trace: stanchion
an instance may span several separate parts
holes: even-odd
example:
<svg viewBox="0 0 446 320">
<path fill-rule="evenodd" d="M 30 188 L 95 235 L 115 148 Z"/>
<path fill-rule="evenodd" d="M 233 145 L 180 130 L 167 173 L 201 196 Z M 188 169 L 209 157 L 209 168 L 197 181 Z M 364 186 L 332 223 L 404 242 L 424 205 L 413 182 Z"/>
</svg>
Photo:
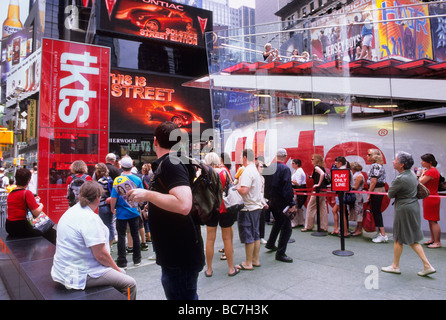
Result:
<svg viewBox="0 0 446 320">
<path fill-rule="evenodd" d="M 344 225 L 345 212 L 344 199 L 344 192 L 340 191 L 342 192 L 338 192 L 339 203 L 340 209 L 340 231 L 341 245 L 341 249 L 339 250 L 335 250 L 332 252 L 334 255 L 341 256 L 349 256 L 354 255 L 352 251 L 345 250 L 345 239 L 344 232 L 345 234 Z"/>
<path fill-rule="evenodd" d="M 327 236 L 327 232 L 326 232 L 321 229 L 320 222 L 320 209 L 319 196 L 316 196 L 316 200 L 317 216 L 316 214 L 317 220 L 317 231 L 310 234 L 313 236 L 320 237 Z M 319 187 L 315 189 L 316 193 L 319 193 L 320 191 Z"/>
</svg>

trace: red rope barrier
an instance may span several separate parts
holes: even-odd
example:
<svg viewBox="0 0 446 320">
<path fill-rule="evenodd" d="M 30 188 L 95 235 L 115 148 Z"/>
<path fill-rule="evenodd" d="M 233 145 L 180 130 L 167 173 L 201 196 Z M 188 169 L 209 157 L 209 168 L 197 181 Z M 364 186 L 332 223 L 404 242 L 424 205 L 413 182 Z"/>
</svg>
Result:
<svg viewBox="0 0 446 320">
<path fill-rule="evenodd" d="M 294 190 L 294 194 L 296 195 L 300 195 L 321 196 L 337 196 L 336 192 L 326 189 L 319 190 L 319 191 L 323 191 L 325 193 L 307 192 L 301 192 L 301 190 L 304 191 L 313 191 L 313 189 L 311 188 L 308 188 L 304 189 L 298 189 L 299 191 Z M 383 195 L 387 196 L 387 192 L 376 192 L 362 191 L 352 190 L 347 192 L 352 193 L 367 194 L 378 195 Z M 446 198 L 446 195 L 443 195 L 439 194 L 437 195 L 429 195 L 429 197 L 436 198 Z"/>
</svg>

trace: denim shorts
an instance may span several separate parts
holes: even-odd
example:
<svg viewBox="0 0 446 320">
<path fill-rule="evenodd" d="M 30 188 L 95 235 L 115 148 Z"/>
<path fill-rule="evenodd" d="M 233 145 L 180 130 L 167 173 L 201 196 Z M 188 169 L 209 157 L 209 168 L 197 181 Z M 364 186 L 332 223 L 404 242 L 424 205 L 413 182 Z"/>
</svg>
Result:
<svg viewBox="0 0 446 320">
<path fill-rule="evenodd" d="M 260 226 L 260 216 L 262 209 L 250 211 L 240 211 L 238 215 L 238 225 L 240 240 L 242 243 L 249 244 L 260 239 L 259 224 Z"/>
</svg>

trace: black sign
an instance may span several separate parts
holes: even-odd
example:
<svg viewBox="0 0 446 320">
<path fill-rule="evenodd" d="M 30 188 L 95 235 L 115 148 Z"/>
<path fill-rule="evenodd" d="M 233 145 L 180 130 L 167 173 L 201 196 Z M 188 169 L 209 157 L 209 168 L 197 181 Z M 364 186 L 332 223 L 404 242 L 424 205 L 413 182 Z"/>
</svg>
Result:
<svg viewBox="0 0 446 320">
<path fill-rule="evenodd" d="M 205 47 L 205 32 L 212 31 L 212 12 L 210 11 L 188 6 L 181 4 L 168 1 L 148 0 L 98 0 L 99 10 L 99 15 L 97 31 L 99 33 L 102 31 L 120 34 L 124 37 L 133 36 L 138 38 L 168 42 L 173 44 L 186 45 Z"/>
</svg>

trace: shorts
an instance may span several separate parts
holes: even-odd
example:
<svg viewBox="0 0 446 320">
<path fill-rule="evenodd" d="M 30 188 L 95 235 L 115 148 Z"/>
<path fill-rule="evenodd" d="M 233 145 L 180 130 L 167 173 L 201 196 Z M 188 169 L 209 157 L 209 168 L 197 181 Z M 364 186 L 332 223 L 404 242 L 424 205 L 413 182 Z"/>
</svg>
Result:
<svg viewBox="0 0 446 320">
<path fill-rule="evenodd" d="M 250 211 L 240 211 L 238 215 L 238 228 L 240 240 L 243 243 L 248 244 L 253 243 L 258 240 L 260 240 L 260 233 L 259 229 L 260 223 L 260 216 L 262 209 Z"/>
<path fill-rule="evenodd" d="M 373 38 L 373 35 L 372 34 L 368 34 L 363 37 L 363 41 L 362 43 L 363 45 L 371 47 Z"/>
<path fill-rule="evenodd" d="M 214 212 L 211 217 L 209 221 L 206 224 L 207 226 L 212 227 L 217 227 L 219 224 L 221 228 L 226 228 L 231 227 L 234 223 L 236 219 L 236 217 L 233 213 L 223 212 L 222 213 L 218 212 Z"/>
</svg>

